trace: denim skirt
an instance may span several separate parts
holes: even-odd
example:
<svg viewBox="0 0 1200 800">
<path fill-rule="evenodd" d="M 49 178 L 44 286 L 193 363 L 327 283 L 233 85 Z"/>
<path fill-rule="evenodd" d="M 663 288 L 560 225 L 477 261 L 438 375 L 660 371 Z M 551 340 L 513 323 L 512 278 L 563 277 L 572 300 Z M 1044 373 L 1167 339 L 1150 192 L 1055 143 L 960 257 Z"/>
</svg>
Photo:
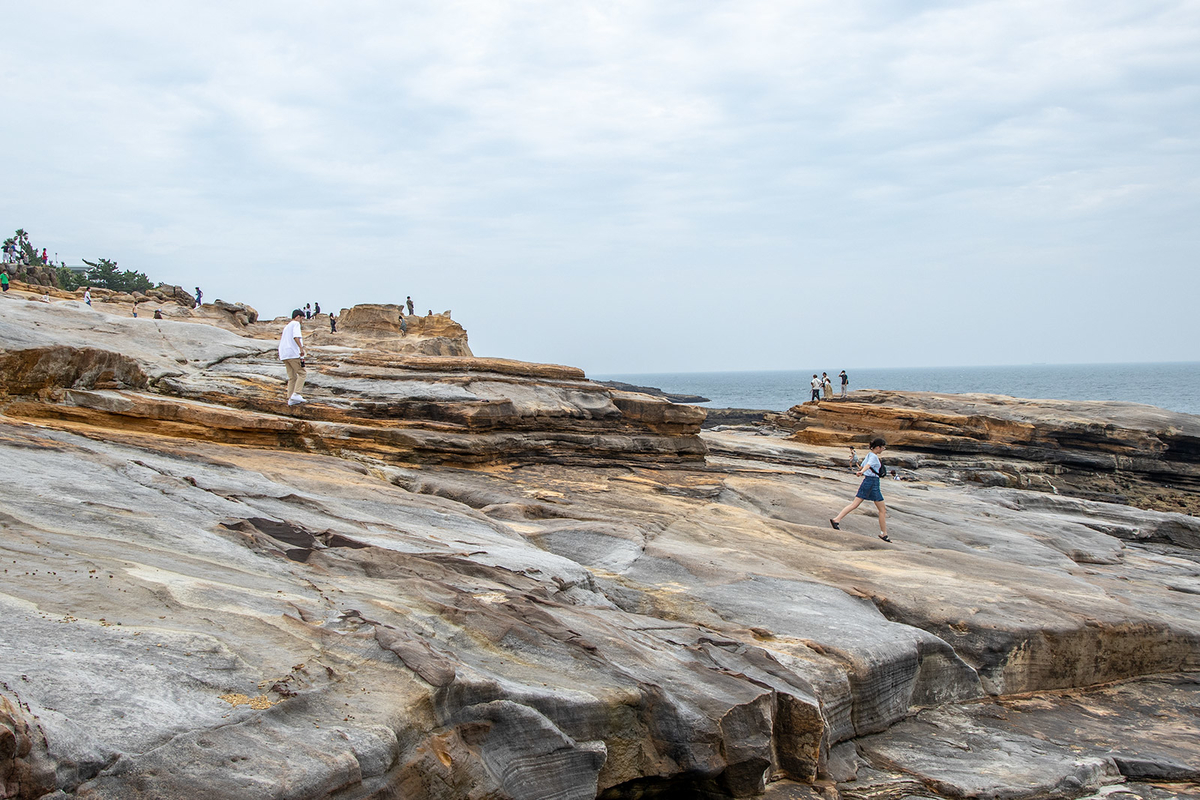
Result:
<svg viewBox="0 0 1200 800">
<path fill-rule="evenodd" d="M 879 502 L 884 499 L 880 489 L 880 479 L 876 476 L 869 475 L 864 477 L 856 495 L 857 498 Z"/>
</svg>

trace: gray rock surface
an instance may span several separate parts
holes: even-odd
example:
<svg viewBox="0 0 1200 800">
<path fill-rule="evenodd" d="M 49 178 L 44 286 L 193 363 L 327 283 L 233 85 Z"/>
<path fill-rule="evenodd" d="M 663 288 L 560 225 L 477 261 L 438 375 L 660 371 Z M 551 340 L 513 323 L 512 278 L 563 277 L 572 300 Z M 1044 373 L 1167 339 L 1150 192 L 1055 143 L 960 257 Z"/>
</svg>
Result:
<svg viewBox="0 0 1200 800">
<path fill-rule="evenodd" d="M 0 301 L 0 466 L 0 785 L 8 798 L 424 798 L 843 797 L 968 796 L 1006 798 L 1188 791 L 1199 767 L 1200 563 L 1193 517 L 1022 490 L 936 480 L 887 482 L 891 545 L 876 540 L 870 512 L 858 511 L 836 532 L 825 521 L 855 493 L 842 450 L 733 431 L 702 435 L 714 452 L 707 462 L 688 408 L 596 387 L 576 369 L 490 359 L 420 358 L 352 349 L 320 351 L 312 406 L 293 412 L 266 398 L 278 379 L 262 343 L 212 326 L 180 326 L 178 375 L 138 320 L 114 320 L 62 303 L 32 311 Z M 446 453 L 486 456 L 477 466 L 446 463 Z"/>
</svg>

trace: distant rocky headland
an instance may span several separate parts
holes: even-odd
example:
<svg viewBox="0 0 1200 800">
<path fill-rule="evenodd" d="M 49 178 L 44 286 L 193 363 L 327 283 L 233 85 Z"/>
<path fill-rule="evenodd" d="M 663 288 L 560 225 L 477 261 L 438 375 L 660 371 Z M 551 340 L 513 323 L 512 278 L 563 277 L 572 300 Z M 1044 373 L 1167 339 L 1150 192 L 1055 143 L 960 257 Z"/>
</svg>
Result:
<svg viewBox="0 0 1200 800">
<path fill-rule="evenodd" d="M 1200 419 L 1141 407 L 970 396 L 854 392 L 851 400 L 799 405 L 755 428 L 703 429 L 705 410 L 590 380 L 579 368 L 473 356 L 465 329 L 449 314 L 403 315 L 399 305 L 363 305 L 302 322 L 308 353 L 307 405 L 287 407 L 276 343 L 286 319 L 265 320 L 248 304 L 149 297 L 135 320 L 124 297 L 61 293 L 19 282 L 0 302 L 0 798 L 197 798 L 506 800 L 765 797 L 769 800 L 948 798 L 1169 798 L 1200 792 L 1200 519 L 1193 517 Z M 904 480 L 883 482 L 893 543 L 880 542 L 865 509 L 832 530 L 827 521 L 856 492 L 847 449 L 876 434 L 892 442 L 884 458 Z"/>
</svg>

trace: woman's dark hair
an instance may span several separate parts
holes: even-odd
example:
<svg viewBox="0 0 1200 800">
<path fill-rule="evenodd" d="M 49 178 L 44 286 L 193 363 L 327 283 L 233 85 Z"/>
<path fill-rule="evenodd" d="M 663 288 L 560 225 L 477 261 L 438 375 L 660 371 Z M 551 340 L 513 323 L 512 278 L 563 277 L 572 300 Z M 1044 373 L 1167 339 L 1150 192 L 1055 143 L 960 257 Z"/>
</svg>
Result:
<svg viewBox="0 0 1200 800">
<path fill-rule="evenodd" d="M 887 443 L 883 438 L 876 438 L 871 441 L 870 445 L 870 449 L 874 449 L 878 447 L 885 447 Z"/>
</svg>

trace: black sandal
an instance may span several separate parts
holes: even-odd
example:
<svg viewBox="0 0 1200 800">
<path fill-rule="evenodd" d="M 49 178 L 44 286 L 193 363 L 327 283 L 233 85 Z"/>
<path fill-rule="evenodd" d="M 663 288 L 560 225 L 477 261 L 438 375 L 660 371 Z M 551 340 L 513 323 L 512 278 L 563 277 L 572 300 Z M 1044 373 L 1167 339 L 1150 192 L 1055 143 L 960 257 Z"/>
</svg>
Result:
<svg viewBox="0 0 1200 800">
<path fill-rule="evenodd" d="M 879 536 L 880 539 L 885 542 L 891 543 L 892 541 L 886 533 L 880 533 Z"/>
<path fill-rule="evenodd" d="M 840 530 L 840 526 L 837 522 L 832 519 L 829 520 L 831 527 L 836 530 Z"/>
</svg>

